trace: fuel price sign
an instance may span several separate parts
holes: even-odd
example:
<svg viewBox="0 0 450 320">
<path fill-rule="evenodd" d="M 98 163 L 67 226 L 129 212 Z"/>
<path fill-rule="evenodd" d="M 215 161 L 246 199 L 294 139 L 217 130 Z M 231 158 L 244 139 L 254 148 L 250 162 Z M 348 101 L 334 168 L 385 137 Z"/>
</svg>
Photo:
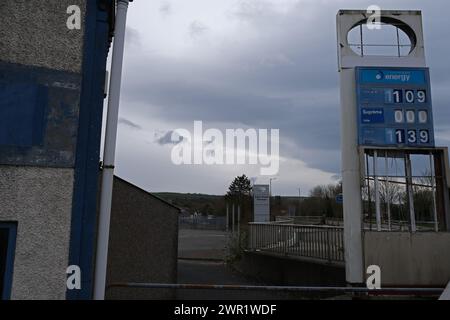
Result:
<svg viewBox="0 0 450 320">
<path fill-rule="evenodd" d="M 434 132 L 429 72 L 428 68 L 389 68 L 357 67 L 356 72 L 356 89 L 358 113 L 358 133 L 359 145 L 384 147 L 388 146 L 407 147 L 434 147 Z"/>
</svg>

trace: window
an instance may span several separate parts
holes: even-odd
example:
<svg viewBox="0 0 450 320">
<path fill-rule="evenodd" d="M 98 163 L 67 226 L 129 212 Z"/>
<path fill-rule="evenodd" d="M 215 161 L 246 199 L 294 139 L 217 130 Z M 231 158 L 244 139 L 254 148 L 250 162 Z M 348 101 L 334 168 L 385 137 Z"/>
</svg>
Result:
<svg viewBox="0 0 450 320">
<path fill-rule="evenodd" d="M 0 290 L 1 300 L 6 300 L 10 298 L 12 281 L 14 256 L 16 239 L 17 225 L 14 223 L 0 223 Z"/>
</svg>

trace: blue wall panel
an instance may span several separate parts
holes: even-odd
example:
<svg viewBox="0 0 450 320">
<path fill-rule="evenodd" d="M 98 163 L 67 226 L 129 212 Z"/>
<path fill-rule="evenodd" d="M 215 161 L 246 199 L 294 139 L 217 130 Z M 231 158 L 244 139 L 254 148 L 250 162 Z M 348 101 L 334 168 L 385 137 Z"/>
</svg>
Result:
<svg viewBox="0 0 450 320">
<path fill-rule="evenodd" d="M 18 146 L 25 147 L 38 146 L 42 144 L 43 140 L 44 116 L 45 107 L 47 103 L 47 92 L 46 87 L 32 84 L 14 84 L 10 85 L 0 85 L 0 145 Z"/>
<path fill-rule="evenodd" d="M 0 164 L 23 165 L 53 167 L 75 167 L 75 152 L 76 148 L 80 102 L 81 76 L 77 74 L 51 70 L 44 68 L 26 66 L 0 62 Z"/>
</svg>

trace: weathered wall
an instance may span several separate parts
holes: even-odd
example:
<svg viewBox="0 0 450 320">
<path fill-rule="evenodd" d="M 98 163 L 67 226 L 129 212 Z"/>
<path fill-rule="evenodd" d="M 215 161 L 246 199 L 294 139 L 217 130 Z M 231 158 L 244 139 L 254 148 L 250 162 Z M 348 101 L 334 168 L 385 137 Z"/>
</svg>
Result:
<svg viewBox="0 0 450 320">
<path fill-rule="evenodd" d="M 84 30 L 69 30 L 66 25 L 68 16 L 66 8 L 70 5 L 80 5 L 83 22 L 86 0 L 2 0 L 0 6 L 0 107 L 12 109 L 3 113 L 0 152 L 0 221 L 16 221 L 18 225 L 17 243 L 15 255 L 12 294 L 12 299 L 64 299 L 66 294 L 66 269 L 68 265 L 74 183 L 74 172 L 81 88 L 81 76 L 83 61 Z M 30 130 L 26 143 L 15 145 L 15 134 L 22 130 Z M 27 95 L 21 94 L 20 85 L 31 93 Z M 20 110 L 28 110 L 25 117 Z"/>
<path fill-rule="evenodd" d="M 176 283 L 177 279 L 178 218 L 179 210 L 160 200 L 148 193 L 116 177 L 114 181 L 109 245 L 108 260 L 107 284 L 124 282 L 157 283 Z M 112 288 L 107 291 L 107 299 L 169 299 L 174 298 L 173 290 Z"/>
<path fill-rule="evenodd" d="M 365 262 L 366 268 L 370 265 L 378 265 L 381 269 L 381 281 L 383 286 L 441 286 L 445 287 L 450 280 L 450 257 L 449 253 L 450 245 L 450 233 L 409 233 L 387 232 L 365 232 L 364 237 L 364 244 Z"/>
<path fill-rule="evenodd" d="M 18 221 L 18 226 L 12 290 L 11 299 L 64 299 L 66 290 L 66 270 L 67 266 L 71 217 L 72 190 L 73 184 L 73 169 L 56 169 L 25 167 L 2 167 L 0 169 L 0 221 Z"/>
<path fill-rule="evenodd" d="M 259 253 L 249 252 L 245 252 L 241 260 L 234 265 L 238 270 L 251 277 L 259 279 L 269 284 L 276 285 L 283 285 L 287 286 L 291 285 L 304 286 L 338 286 L 345 285 L 345 267 L 324 263 L 316 263 L 309 259 L 291 258 L 280 255 Z"/>
<path fill-rule="evenodd" d="M 67 17 L 67 8 L 71 5 L 78 5 L 84 17 L 86 0 L 60 0 L 56 1 L 40 0 L 2 0 L 0 7 L 0 60 L 7 62 L 47 68 L 80 73 L 82 68 L 82 56 L 83 48 L 82 44 L 84 35 L 83 30 L 69 30 L 66 25 Z"/>
</svg>

